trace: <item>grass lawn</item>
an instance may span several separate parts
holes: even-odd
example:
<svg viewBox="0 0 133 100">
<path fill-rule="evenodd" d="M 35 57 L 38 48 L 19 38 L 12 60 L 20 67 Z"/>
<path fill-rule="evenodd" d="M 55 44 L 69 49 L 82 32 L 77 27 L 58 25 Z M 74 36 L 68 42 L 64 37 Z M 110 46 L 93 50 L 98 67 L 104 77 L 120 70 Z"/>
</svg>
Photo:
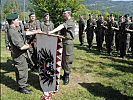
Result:
<svg viewBox="0 0 133 100">
<path fill-rule="evenodd" d="M 109 56 L 107 55 L 105 49 L 100 55 L 96 50 L 96 46 L 94 43 L 94 47 L 90 52 L 87 48 L 87 43 L 85 38 L 85 45 L 81 47 L 79 44 L 78 40 L 78 36 L 77 35 L 75 39 L 74 56 L 74 64 L 73 62 L 70 78 L 70 84 L 66 85 L 63 85 L 62 79 L 60 82 L 60 87 L 58 92 L 53 96 L 52 95 L 52 100 L 133 100 L 133 58 L 130 56 L 124 59 L 118 57 L 118 55 L 114 50 L 113 55 L 114 56 Z M 15 69 L 12 65 L 10 54 L 10 53 L 5 47 L 4 33 L 2 31 L 1 36 L 1 84 L 0 82 L 1 90 L 1 100 L 40 100 L 40 96 L 42 95 L 42 91 L 39 84 L 38 77 L 38 73 L 33 72 L 29 71 L 29 79 L 28 81 L 30 88 L 34 91 L 30 94 L 23 94 L 18 92 L 17 89 L 17 85 L 15 79 Z M 61 70 L 61 74 L 63 74 L 63 70 Z"/>
</svg>

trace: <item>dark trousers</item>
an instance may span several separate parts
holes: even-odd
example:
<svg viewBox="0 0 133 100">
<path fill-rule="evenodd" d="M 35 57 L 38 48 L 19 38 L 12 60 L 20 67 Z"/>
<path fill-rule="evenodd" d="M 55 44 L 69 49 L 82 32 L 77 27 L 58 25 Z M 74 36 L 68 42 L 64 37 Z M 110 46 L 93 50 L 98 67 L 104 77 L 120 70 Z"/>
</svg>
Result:
<svg viewBox="0 0 133 100">
<path fill-rule="evenodd" d="M 103 50 L 102 49 L 102 47 L 104 39 L 104 32 L 102 31 L 97 31 L 96 34 L 96 40 L 98 52 L 99 51 Z"/>
<path fill-rule="evenodd" d="M 119 51 L 120 45 L 120 33 L 116 32 L 115 37 L 115 43 L 116 51 Z"/>
<path fill-rule="evenodd" d="M 71 71 L 71 66 L 73 62 L 73 43 L 67 44 L 69 43 L 65 43 L 64 45 L 63 43 L 63 48 L 62 61 L 62 66 L 64 70 L 64 74 L 65 74 L 69 75 Z"/>
<path fill-rule="evenodd" d="M 132 32 L 130 39 L 130 42 L 131 52 L 133 56 L 133 34 Z"/>
<path fill-rule="evenodd" d="M 85 33 L 84 35 L 83 30 L 79 30 L 79 40 L 81 45 L 85 44 L 84 43 L 84 41 Z"/>
<path fill-rule="evenodd" d="M 120 56 L 122 57 L 126 56 L 127 52 L 129 48 L 130 38 L 130 34 L 123 34 L 125 35 L 122 34 L 120 38 Z"/>
<path fill-rule="evenodd" d="M 26 57 L 22 55 L 21 54 L 18 58 L 14 58 L 14 64 L 17 69 L 16 72 L 16 80 L 20 88 L 24 88 L 26 86 L 28 78 L 28 65 L 26 59 Z"/>
<path fill-rule="evenodd" d="M 109 53 L 111 53 L 113 49 L 114 39 L 114 33 L 108 33 L 106 34 L 105 35 L 105 41 L 106 43 L 107 53 L 111 54 Z"/>
<path fill-rule="evenodd" d="M 88 30 L 87 33 L 87 38 L 88 46 L 90 49 L 93 45 L 93 43 L 94 31 L 93 30 Z"/>
</svg>

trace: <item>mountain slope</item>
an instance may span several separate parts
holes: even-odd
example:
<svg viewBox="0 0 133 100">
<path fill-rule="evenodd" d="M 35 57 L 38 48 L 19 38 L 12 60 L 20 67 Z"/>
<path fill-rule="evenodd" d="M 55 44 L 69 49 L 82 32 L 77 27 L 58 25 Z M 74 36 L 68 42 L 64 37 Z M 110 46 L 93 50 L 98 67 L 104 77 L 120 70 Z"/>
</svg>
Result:
<svg viewBox="0 0 133 100">
<path fill-rule="evenodd" d="M 113 11 L 114 12 L 118 12 L 122 14 L 129 13 L 131 15 L 133 15 L 133 8 L 132 4 L 133 6 L 133 1 L 118 1 L 104 0 L 84 0 L 83 4 L 89 9 L 92 10 L 99 10 L 103 12 L 105 11 L 112 12 Z"/>
</svg>

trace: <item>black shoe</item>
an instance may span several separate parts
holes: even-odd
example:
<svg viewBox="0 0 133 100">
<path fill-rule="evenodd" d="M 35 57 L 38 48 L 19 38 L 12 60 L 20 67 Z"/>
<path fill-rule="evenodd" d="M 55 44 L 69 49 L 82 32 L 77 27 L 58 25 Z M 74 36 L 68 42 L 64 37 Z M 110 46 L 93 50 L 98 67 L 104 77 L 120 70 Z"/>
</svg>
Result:
<svg viewBox="0 0 133 100">
<path fill-rule="evenodd" d="M 28 94 L 32 92 L 32 90 L 30 90 L 25 87 L 23 88 L 19 88 L 19 92 L 26 94 Z"/>
<path fill-rule="evenodd" d="M 67 85 L 69 82 L 69 77 L 68 76 L 64 78 L 64 85 Z"/>
</svg>

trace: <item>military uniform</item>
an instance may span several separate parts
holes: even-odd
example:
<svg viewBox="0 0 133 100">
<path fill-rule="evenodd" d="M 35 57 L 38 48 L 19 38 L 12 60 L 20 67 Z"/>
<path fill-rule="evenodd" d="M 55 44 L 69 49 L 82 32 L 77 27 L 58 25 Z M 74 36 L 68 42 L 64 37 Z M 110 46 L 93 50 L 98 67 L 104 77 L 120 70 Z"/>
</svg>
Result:
<svg viewBox="0 0 133 100">
<path fill-rule="evenodd" d="M 7 22 L 5 25 L 5 40 L 6 48 L 10 48 L 8 49 L 10 50 L 11 45 L 10 45 L 7 34 L 8 34 L 9 26 L 9 24 Z"/>
<path fill-rule="evenodd" d="M 42 22 L 40 28 L 41 26 L 41 31 L 46 33 L 54 29 L 54 25 L 51 21 L 47 20 L 49 21 L 44 21 Z M 44 13 L 43 17 L 49 16 L 49 13 Z"/>
<path fill-rule="evenodd" d="M 26 36 L 26 39 L 29 44 L 29 40 L 31 43 L 32 48 L 29 49 L 30 55 L 31 53 L 31 58 L 34 64 L 35 64 L 32 69 L 34 70 L 36 68 L 37 70 L 37 53 L 36 40 L 36 35 L 31 35 L 33 36 Z M 30 20 L 29 22 L 25 24 L 25 29 L 28 29 L 30 31 L 40 29 L 40 22 L 36 20 L 32 22 Z M 30 16 L 35 13 L 32 13 L 28 16 Z"/>
<path fill-rule="evenodd" d="M 112 53 L 114 42 L 115 29 L 111 28 L 113 27 L 118 28 L 118 23 L 115 21 L 109 21 L 108 19 L 107 23 L 106 27 L 107 25 L 107 29 L 105 35 L 105 39 L 107 51 L 107 52 L 110 56 Z"/>
<path fill-rule="evenodd" d="M 88 48 L 91 49 L 93 45 L 93 41 L 94 33 L 94 28 L 96 24 L 95 20 L 93 19 L 88 19 L 87 21 L 87 25 L 86 32 L 87 36 Z"/>
<path fill-rule="evenodd" d="M 119 51 L 120 45 L 120 30 L 117 30 L 115 36 L 115 43 L 116 51 Z M 121 23 L 124 21 L 118 21 L 118 27 L 121 27 Z M 120 18 L 124 17 L 122 16 L 118 17 Z"/>
<path fill-rule="evenodd" d="M 122 23 L 120 29 L 121 33 L 120 40 L 120 55 L 122 58 L 125 57 L 129 48 L 130 38 L 130 32 L 126 31 L 126 28 L 130 29 L 129 28 L 129 27 L 131 23 L 132 22 L 126 21 Z M 129 16 L 127 15 L 124 16 L 125 18 Z"/>
<path fill-rule="evenodd" d="M 84 31 L 85 26 L 85 22 L 84 19 L 81 19 L 78 21 L 79 25 L 79 37 L 80 45 L 83 45 L 84 43 L 84 39 L 85 35 L 83 31 Z M 81 14 L 80 16 L 82 16 Z"/>
<path fill-rule="evenodd" d="M 70 74 L 70 70 L 73 60 L 73 50 L 74 42 L 73 44 L 74 36 L 75 22 L 71 19 L 68 20 L 62 24 L 66 27 L 65 28 L 61 30 L 61 35 L 62 35 L 66 38 L 64 39 L 63 40 L 63 47 L 62 62 L 62 66 L 64 70 L 64 74 L 70 75 L 68 74 Z"/>
<path fill-rule="evenodd" d="M 133 56 L 133 32 L 130 32 L 130 44 L 132 56 Z M 129 29 L 133 30 L 133 21 L 130 25 Z"/>
<path fill-rule="evenodd" d="M 7 34 L 9 42 L 11 45 L 12 58 L 13 58 L 16 69 L 17 67 L 16 75 L 16 79 L 18 83 L 20 88 L 22 88 L 26 87 L 26 85 L 28 77 L 28 65 L 26 60 L 25 53 L 27 51 L 23 50 L 20 50 L 21 47 L 24 46 L 24 41 L 22 36 L 20 32 L 19 30 L 18 32 L 18 28 L 11 26 L 10 25 L 8 32 L 8 34 Z M 12 20 L 14 17 L 14 19 L 18 17 L 16 17 L 17 15 L 15 14 L 10 15 L 8 18 L 7 16 L 7 20 Z"/>
<path fill-rule="evenodd" d="M 98 51 L 101 52 L 104 39 L 105 34 L 105 30 L 107 30 L 103 27 L 105 26 L 107 22 L 103 20 L 97 20 L 96 23 L 97 26 L 95 31 L 96 35 L 96 39 L 97 47 Z"/>
</svg>

